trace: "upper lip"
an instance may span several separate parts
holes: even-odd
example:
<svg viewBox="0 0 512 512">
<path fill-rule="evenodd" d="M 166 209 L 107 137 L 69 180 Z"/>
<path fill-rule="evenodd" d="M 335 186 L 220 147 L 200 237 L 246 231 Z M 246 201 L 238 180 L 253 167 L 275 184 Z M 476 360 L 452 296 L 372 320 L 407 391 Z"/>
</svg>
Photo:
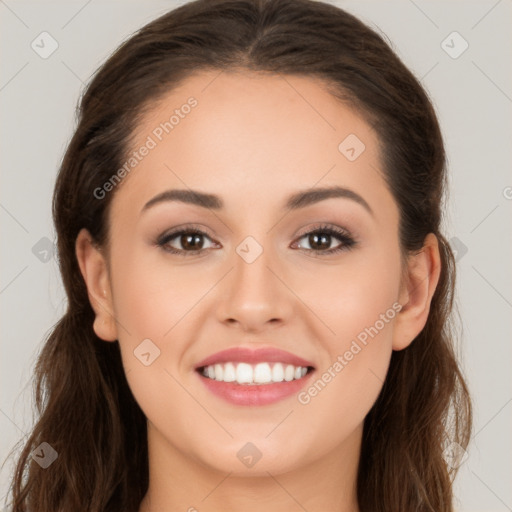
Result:
<svg viewBox="0 0 512 512">
<path fill-rule="evenodd" d="M 312 363 L 294 354 L 275 348 L 269 347 L 254 349 L 243 347 L 234 347 L 216 353 L 209 356 L 198 363 L 195 367 L 196 370 L 203 367 L 213 365 L 218 363 L 233 362 L 242 362 L 256 364 L 262 362 L 279 362 L 304 367 L 313 366 Z"/>
</svg>

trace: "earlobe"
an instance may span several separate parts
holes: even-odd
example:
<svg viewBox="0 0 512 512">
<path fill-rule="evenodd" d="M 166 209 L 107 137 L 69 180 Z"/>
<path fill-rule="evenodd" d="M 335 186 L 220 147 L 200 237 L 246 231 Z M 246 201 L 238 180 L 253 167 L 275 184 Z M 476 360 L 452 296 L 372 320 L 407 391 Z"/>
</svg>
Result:
<svg viewBox="0 0 512 512">
<path fill-rule="evenodd" d="M 88 295 L 91 306 L 96 314 L 93 326 L 95 332 L 98 337 L 106 341 L 113 341 L 117 340 L 117 329 L 114 317 L 113 310 L 112 296 L 107 263 L 101 249 L 96 246 L 88 230 L 82 229 L 78 234 L 75 245 L 75 250 L 78 263 L 88 291 Z"/>
<path fill-rule="evenodd" d="M 407 271 L 400 295 L 400 303 L 402 307 L 396 319 L 393 337 L 393 350 L 401 350 L 408 347 L 425 326 L 430 310 L 431 301 L 438 283 L 441 269 L 441 264 L 438 240 L 434 233 L 429 233 L 425 239 L 423 247 L 419 252 L 410 256 L 407 265 Z"/>
</svg>

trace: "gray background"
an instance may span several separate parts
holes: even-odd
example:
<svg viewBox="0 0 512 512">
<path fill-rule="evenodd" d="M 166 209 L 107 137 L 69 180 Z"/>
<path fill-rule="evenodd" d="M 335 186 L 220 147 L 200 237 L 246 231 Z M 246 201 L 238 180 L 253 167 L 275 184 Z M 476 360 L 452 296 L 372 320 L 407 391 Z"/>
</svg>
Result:
<svg viewBox="0 0 512 512">
<path fill-rule="evenodd" d="M 351 12 L 386 34 L 397 52 L 423 83 L 436 106 L 444 134 L 449 161 L 451 189 L 445 230 L 458 254 L 458 299 L 463 327 L 463 342 L 458 348 L 475 404 L 475 427 L 472 441 L 456 482 L 457 510 L 467 512 L 512 511 L 511 462 L 511 310 L 512 306 L 511 249 L 512 191 L 511 160 L 512 60 L 511 1 L 363 1 L 331 2 Z M 1 337 L 0 457 L 3 463 L 14 443 L 29 432 L 31 421 L 31 371 L 43 340 L 64 311 L 66 302 L 56 262 L 49 251 L 55 235 L 51 221 L 51 197 L 57 169 L 74 127 L 74 109 L 81 90 L 93 72 L 115 48 L 135 30 L 181 2 L 163 1 L 26 1 L 0 0 L 0 53 L 1 163 L 0 222 L 2 231 L 0 291 Z M 53 54 L 44 60 L 30 46 L 44 30 L 50 33 L 59 46 Z M 6 491 L 13 460 L 8 459 L 0 473 L 0 507 Z M 457 36 L 446 37 L 456 30 L 470 46 L 455 59 L 465 43 Z"/>
</svg>

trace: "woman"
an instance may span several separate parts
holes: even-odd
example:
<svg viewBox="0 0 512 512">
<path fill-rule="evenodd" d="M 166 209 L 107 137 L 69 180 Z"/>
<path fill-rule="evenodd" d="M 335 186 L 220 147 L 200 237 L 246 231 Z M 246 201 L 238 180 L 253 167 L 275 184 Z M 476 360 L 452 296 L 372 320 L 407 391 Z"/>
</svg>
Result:
<svg viewBox="0 0 512 512">
<path fill-rule="evenodd" d="M 432 104 L 415 78 L 378 34 L 340 8 L 308 0 L 199 0 L 175 9 L 144 27 L 116 51 L 94 77 L 82 99 L 78 126 L 64 157 L 55 188 L 54 211 L 61 271 L 70 305 L 48 339 L 37 363 L 39 419 L 22 453 L 12 482 L 14 512 L 206 510 L 408 511 L 452 512 L 452 481 L 471 432 L 471 400 L 454 352 L 450 324 L 455 274 L 454 258 L 440 227 L 446 176 L 443 142 Z"/>
</svg>

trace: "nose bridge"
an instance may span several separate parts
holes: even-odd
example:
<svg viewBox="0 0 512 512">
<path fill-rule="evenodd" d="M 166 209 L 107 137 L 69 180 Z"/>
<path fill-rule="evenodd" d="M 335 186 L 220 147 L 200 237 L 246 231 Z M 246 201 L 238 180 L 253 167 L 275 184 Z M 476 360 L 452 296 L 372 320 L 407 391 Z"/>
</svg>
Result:
<svg viewBox="0 0 512 512">
<path fill-rule="evenodd" d="M 245 296 L 250 301 L 269 301 L 267 296 L 274 287 L 270 281 L 275 279 L 270 269 L 275 262 L 275 258 L 272 253 L 273 249 L 269 241 L 269 237 L 265 237 L 262 241 L 262 235 L 258 236 L 259 242 L 254 236 L 250 235 L 242 240 L 235 248 L 236 257 L 234 259 L 235 266 L 233 275 L 234 285 L 234 291 L 240 296 Z"/>
<path fill-rule="evenodd" d="M 270 241 L 271 237 L 257 235 L 262 241 L 257 240 L 255 236 L 250 235 L 244 238 L 235 248 L 233 263 L 234 267 L 229 280 L 228 289 L 220 309 L 222 320 L 236 321 L 247 328 L 256 329 L 263 326 L 266 322 L 284 319 L 287 315 L 288 306 L 290 297 L 287 297 L 286 288 L 275 275 L 279 270 L 278 258 Z"/>
</svg>

